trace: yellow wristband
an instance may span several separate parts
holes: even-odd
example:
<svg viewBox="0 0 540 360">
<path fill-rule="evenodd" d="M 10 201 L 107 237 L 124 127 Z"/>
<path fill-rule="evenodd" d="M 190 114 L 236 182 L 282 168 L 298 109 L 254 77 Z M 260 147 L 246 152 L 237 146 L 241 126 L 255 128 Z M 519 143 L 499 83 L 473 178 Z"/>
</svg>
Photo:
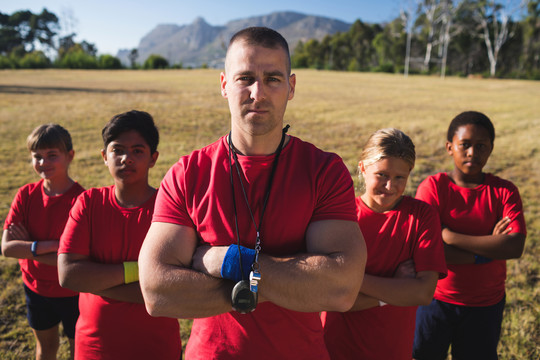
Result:
<svg viewBox="0 0 540 360">
<path fill-rule="evenodd" d="M 124 272 L 124 283 L 126 284 L 138 281 L 139 280 L 138 267 L 138 263 L 135 261 L 125 261 L 127 262 L 123 262 Z"/>
</svg>

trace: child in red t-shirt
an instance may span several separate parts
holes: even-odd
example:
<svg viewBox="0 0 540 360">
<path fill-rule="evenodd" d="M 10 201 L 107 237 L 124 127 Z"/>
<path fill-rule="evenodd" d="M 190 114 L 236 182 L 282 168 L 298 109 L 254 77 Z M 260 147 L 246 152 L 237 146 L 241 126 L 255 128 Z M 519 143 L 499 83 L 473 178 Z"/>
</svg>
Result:
<svg viewBox="0 0 540 360">
<path fill-rule="evenodd" d="M 494 147 L 495 131 L 492 123 L 486 115 L 471 110 L 457 115 L 450 124 L 447 135 L 446 149 L 454 162 L 454 169 L 450 172 L 433 175 L 424 180 L 417 189 L 416 197 L 434 206 L 438 212 L 442 226 L 442 237 L 445 244 L 445 254 L 448 265 L 448 277 L 438 281 L 433 301 L 427 306 L 422 306 L 418 308 L 413 358 L 431 360 L 446 359 L 450 345 L 453 359 L 497 359 L 497 349 L 501 328 L 505 299 L 506 259 L 519 258 L 523 251 L 526 233 L 522 204 L 518 190 L 511 182 L 482 171 Z"/>
<path fill-rule="evenodd" d="M 69 212 L 76 198 L 84 189 L 69 177 L 68 168 L 74 156 L 71 137 L 68 131 L 58 124 L 47 124 L 36 127 L 27 138 L 27 147 L 31 154 L 33 169 L 42 179 L 38 182 L 25 185 L 18 190 L 5 222 L 2 240 L 2 252 L 4 256 L 18 258 L 22 274 L 27 306 L 27 317 L 36 340 L 36 359 L 56 359 L 59 343 L 58 323 L 62 322 L 64 331 L 68 338 L 73 352 L 75 326 L 78 316 L 78 293 L 59 287 L 57 267 L 57 252 L 60 236 L 67 221 Z"/>
<path fill-rule="evenodd" d="M 430 303 L 438 278 L 446 273 L 438 215 L 427 203 L 403 195 L 409 175 L 415 164 L 415 152 L 414 145 L 409 137 L 398 129 L 381 129 L 372 135 L 364 147 L 359 164 L 359 169 L 365 184 L 365 193 L 356 199 L 359 226 L 365 238 L 368 254 L 365 276 L 360 292 L 352 309 L 345 313 L 329 312 L 322 314 L 325 333 L 325 341 L 332 359 L 377 359 L 410 360 L 413 342 L 416 306 Z"/>
<path fill-rule="evenodd" d="M 181 358 L 181 346 L 178 319 L 152 317 L 146 312 L 138 280 L 138 268 L 137 261 L 140 249 L 151 222 L 157 190 L 148 184 L 148 170 L 155 165 L 158 155 L 159 134 L 152 118 L 147 112 L 132 111 L 114 116 L 102 130 L 104 145 L 102 157 L 114 180 L 114 185 L 101 188 L 93 188 L 80 195 L 70 213 L 70 217 L 61 238 L 58 258 L 59 276 L 61 285 L 80 292 L 80 316 L 76 326 L 75 359 L 93 360 L 152 359 L 177 360 Z"/>
</svg>

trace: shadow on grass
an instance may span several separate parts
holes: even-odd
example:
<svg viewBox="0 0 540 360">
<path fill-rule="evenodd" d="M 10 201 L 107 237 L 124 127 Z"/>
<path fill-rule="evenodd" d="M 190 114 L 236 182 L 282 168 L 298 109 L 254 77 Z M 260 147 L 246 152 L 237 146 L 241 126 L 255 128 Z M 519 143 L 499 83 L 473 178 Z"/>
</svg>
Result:
<svg viewBox="0 0 540 360">
<path fill-rule="evenodd" d="M 110 89 L 88 88 L 64 87 L 29 86 L 17 85 L 0 85 L 0 93 L 21 94 L 48 94 L 56 92 L 60 93 L 63 92 L 79 92 L 102 93 L 161 93 L 161 91 L 154 90 L 148 89 L 134 89 L 130 90 L 122 89 Z"/>
</svg>

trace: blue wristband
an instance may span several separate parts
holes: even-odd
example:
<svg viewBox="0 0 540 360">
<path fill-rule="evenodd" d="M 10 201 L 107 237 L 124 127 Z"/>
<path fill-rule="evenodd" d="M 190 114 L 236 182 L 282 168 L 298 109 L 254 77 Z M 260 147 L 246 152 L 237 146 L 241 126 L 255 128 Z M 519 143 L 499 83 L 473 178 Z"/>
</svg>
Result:
<svg viewBox="0 0 540 360">
<path fill-rule="evenodd" d="M 234 244 L 229 246 L 229 247 L 223 261 L 221 271 L 221 276 L 226 279 L 232 280 L 236 282 L 240 281 L 243 279 L 248 280 L 251 271 L 251 267 L 254 261 L 256 253 L 254 249 L 250 249 L 243 246 L 239 246 Z M 242 263 L 243 277 L 240 268 L 238 248 L 240 249 Z"/>
<path fill-rule="evenodd" d="M 33 241 L 35 242 L 32 242 L 31 247 L 31 252 L 34 257 L 37 257 L 38 256 L 37 251 L 37 241 Z"/>
<path fill-rule="evenodd" d="M 480 255 L 475 255 L 475 264 L 484 264 L 488 263 L 492 261 L 492 259 L 485 257 L 484 257 Z"/>
</svg>

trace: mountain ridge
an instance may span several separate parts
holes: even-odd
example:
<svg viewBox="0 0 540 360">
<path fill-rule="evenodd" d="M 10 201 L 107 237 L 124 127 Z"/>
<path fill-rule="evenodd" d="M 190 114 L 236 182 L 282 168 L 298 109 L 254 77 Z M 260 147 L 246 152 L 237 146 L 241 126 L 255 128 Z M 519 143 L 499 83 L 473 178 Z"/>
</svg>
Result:
<svg viewBox="0 0 540 360">
<path fill-rule="evenodd" d="M 246 27 L 253 26 L 264 26 L 272 28 L 281 33 L 288 41 L 291 53 L 299 41 L 305 41 L 313 38 L 321 40 L 324 36 L 346 31 L 350 28 L 351 24 L 342 21 L 321 16 L 310 15 L 289 11 L 283 11 L 262 15 L 232 20 L 221 26 L 215 26 L 208 24 L 204 18 L 199 16 L 189 25 L 165 24 L 159 24 L 142 38 L 139 43 L 137 63 L 142 64 L 150 54 L 160 55 L 167 59 L 171 65 L 181 63 L 185 67 L 199 67 L 203 64 L 218 68 L 222 67 L 228 43 L 233 34 Z M 130 65 L 129 56 L 131 49 L 121 49 L 117 55 L 124 65 Z"/>
</svg>

